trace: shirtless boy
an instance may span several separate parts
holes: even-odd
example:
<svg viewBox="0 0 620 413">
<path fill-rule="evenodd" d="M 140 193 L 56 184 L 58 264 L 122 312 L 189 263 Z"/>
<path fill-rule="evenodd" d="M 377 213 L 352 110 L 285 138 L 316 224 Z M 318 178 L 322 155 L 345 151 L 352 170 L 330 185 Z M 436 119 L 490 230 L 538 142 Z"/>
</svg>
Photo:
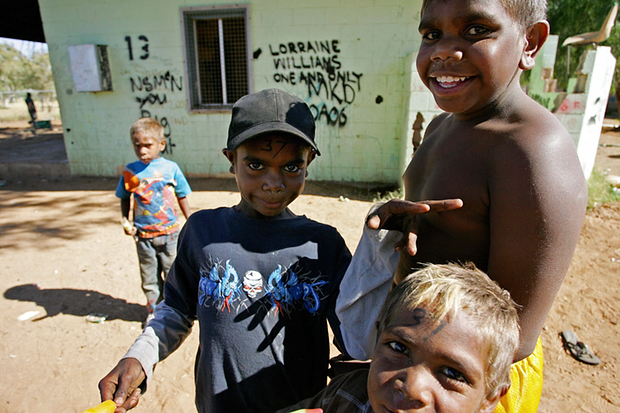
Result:
<svg viewBox="0 0 620 413">
<path fill-rule="evenodd" d="M 545 320 L 566 273 L 580 233 L 587 201 L 587 187 L 571 136 L 554 116 L 526 95 L 519 83 L 521 72 L 533 68 L 535 57 L 549 34 L 545 0 L 424 0 L 419 27 L 422 42 L 417 59 L 418 72 L 440 108 L 447 111 L 429 124 L 423 141 L 404 174 L 405 201 L 394 200 L 381 207 L 368 221 L 369 228 L 398 229 L 405 234 L 395 247 L 401 252 L 394 282 L 399 283 L 403 276 L 422 263 L 472 262 L 508 291 L 520 307 L 519 315 L 521 335 L 515 361 L 526 358 L 533 352 Z M 375 319 L 368 311 L 348 325 L 342 313 L 354 314 L 371 307 L 354 298 L 347 303 L 341 294 L 338 306 L 347 350 L 353 355 L 351 341 L 347 342 L 347 328 L 355 329 L 355 323 Z M 461 199 L 450 201 L 454 210 L 437 212 L 424 206 L 423 200 Z M 347 273 L 340 290 L 346 291 Z M 349 270 L 356 268 L 354 259 Z"/>
</svg>

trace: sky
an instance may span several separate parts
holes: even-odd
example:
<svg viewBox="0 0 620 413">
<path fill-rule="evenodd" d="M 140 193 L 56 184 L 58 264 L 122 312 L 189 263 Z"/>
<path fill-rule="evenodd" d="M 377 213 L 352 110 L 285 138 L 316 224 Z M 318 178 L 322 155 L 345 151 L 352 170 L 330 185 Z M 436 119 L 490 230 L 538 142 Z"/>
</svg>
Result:
<svg viewBox="0 0 620 413">
<path fill-rule="evenodd" d="M 42 43 L 30 41 L 25 41 L 0 37 L 0 43 L 4 44 L 8 44 L 21 52 L 26 56 L 31 57 L 34 52 L 41 51 L 48 52 L 47 43 Z"/>
</svg>

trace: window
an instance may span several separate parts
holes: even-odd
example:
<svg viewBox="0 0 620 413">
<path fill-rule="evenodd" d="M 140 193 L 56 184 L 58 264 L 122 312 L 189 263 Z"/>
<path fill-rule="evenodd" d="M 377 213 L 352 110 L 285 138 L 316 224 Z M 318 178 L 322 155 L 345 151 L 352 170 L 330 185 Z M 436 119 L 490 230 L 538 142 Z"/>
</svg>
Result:
<svg viewBox="0 0 620 413">
<path fill-rule="evenodd" d="M 181 8 L 181 15 L 184 33 L 184 48 L 186 64 L 186 76 L 188 83 L 188 95 L 190 111 L 230 108 L 241 97 L 252 92 L 251 49 L 249 5 L 237 5 L 233 6 L 213 6 Z"/>
</svg>

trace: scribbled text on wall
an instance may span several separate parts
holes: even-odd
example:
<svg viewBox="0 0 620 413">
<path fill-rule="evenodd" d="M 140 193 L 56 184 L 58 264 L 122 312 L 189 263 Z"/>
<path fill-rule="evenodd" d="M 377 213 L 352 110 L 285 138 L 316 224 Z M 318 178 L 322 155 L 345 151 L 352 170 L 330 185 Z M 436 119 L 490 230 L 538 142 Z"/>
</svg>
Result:
<svg viewBox="0 0 620 413">
<path fill-rule="evenodd" d="M 331 126 L 344 127 L 348 121 L 344 110 L 355 101 L 357 93 L 361 92 L 361 83 L 362 73 L 344 69 L 340 56 L 341 50 L 339 40 L 315 40 L 283 43 L 269 45 L 269 50 L 273 61 L 274 71 L 273 78 L 276 83 L 294 86 L 302 85 L 307 96 L 306 100 L 317 122 L 324 122 Z"/>
<path fill-rule="evenodd" d="M 183 80 L 182 76 L 175 77 L 168 69 L 166 72 L 160 71 L 154 71 L 146 75 L 135 75 L 129 77 L 131 91 L 134 95 L 140 111 L 140 117 L 152 117 L 158 120 L 164 129 L 164 135 L 168 141 L 164 152 L 172 154 L 175 145 L 172 138 L 172 126 L 166 115 L 157 114 L 168 102 L 168 94 L 182 91 L 183 87 Z M 128 57 L 130 61 L 134 59 L 134 48 L 137 44 L 140 53 L 137 57 L 141 60 L 146 60 L 150 58 L 149 45 L 149 40 L 145 35 L 139 35 L 135 44 L 130 36 L 125 37 L 128 49 Z"/>
</svg>

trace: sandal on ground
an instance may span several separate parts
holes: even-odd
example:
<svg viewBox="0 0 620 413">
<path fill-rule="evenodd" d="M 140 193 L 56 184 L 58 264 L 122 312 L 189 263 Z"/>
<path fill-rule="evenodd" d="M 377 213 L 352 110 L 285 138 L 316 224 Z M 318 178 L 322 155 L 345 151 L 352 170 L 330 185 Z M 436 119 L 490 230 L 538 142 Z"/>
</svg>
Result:
<svg viewBox="0 0 620 413">
<path fill-rule="evenodd" d="M 591 365 L 597 365 L 601 363 L 601 361 L 590 349 L 586 344 L 578 340 L 576 334 L 569 330 L 565 330 L 560 333 L 564 349 L 574 358 L 579 361 Z"/>
</svg>

